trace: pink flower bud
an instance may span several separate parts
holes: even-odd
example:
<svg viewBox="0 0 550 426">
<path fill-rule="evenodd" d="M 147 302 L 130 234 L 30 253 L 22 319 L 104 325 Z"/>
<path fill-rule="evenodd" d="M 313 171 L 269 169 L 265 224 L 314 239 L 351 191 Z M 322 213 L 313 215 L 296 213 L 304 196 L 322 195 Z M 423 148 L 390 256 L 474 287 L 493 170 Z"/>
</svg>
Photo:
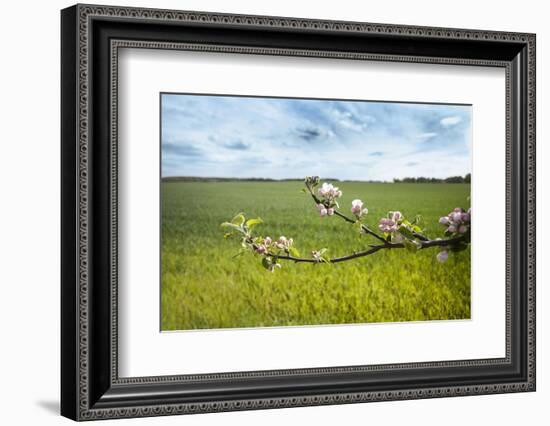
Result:
<svg viewBox="0 0 550 426">
<path fill-rule="evenodd" d="M 311 252 L 312 256 L 312 258 L 318 262 L 321 260 L 321 253 L 319 251 L 315 251 L 315 250 Z"/>
<path fill-rule="evenodd" d="M 264 243 L 264 244 L 268 246 L 271 245 L 272 241 L 272 240 L 268 235 L 266 238 L 265 236 Z"/>
<path fill-rule="evenodd" d="M 442 263 L 446 262 L 448 259 L 448 251 L 444 250 L 440 252 L 439 252 L 436 257 L 439 262 Z"/>
<path fill-rule="evenodd" d="M 328 208 L 327 211 L 328 216 L 332 216 L 334 213 L 334 208 Z"/>
<path fill-rule="evenodd" d="M 328 195 L 334 189 L 333 185 L 326 182 L 324 182 L 318 191 L 321 196 L 324 197 Z"/>
<path fill-rule="evenodd" d="M 456 211 L 452 213 L 451 214 L 450 216 L 453 223 L 457 224 L 461 223 L 462 219 L 462 213 L 460 212 L 456 212 Z"/>
<path fill-rule="evenodd" d="M 267 248 L 263 245 L 258 245 L 256 248 L 256 252 L 260 254 L 265 254 L 267 252 Z"/>
<path fill-rule="evenodd" d="M 458 228 L 458 232 L 463 234 L 467 232 L 467 226 L 463 225 L 462 225 Z"/>
<path fill-rule="evenodd" d="M 364 208 L 361 213 L 363 215 L 369 214 L 368 213 L 368 209 L 366 208 Z"/>
<path fill-rule="evenodd" d="M 462 213 L 461 216 L 461 220 L 464 222 L 469 222 L 470 220 L 470 215 L 467 213 Z"/>
<path fill-rule="evenodd" d="M 397 224 L 392 220 L 388 218 L 381 218 L 379 222 L 379 227 L 380 231 L 384 232 L 389 233 L 397 231 Z"/>
<path fill-rule="evenodd" d="M 397 211 L 393 212 L 389 212 L 391 213 L 391 219 L 395 222 L 397 222 L 402 219 L 403 216 L 402 216 L 401 212 Z"/>
<path fill-rule="evenodd" d="M 439 219 L 439 223 L 443 225 L 448 225 L 450 222 L 449 218 L 446 216 L 444 216 Z"/>
<path fill-rule="evenodd" d="M 361 200 L 357 199 L 356 199 L 352 201 L 352 203 L 351 212 L 356 215 L 359 215 L 361 212 L 363 206 L 363 202 Z"/>
<path fill-rule="evenodd" d="M 326 216 L 328 212 L 326 208 L 324 208 L 320 210 L 320 215 L 321 217 Z"/>
<path fill-rule="evenodd" d="M 451 233 L 455 233 L 457 231 L 457 227 L 454 225 L 450 225 L 447 229 L 447 231 Z"/>
</svg>

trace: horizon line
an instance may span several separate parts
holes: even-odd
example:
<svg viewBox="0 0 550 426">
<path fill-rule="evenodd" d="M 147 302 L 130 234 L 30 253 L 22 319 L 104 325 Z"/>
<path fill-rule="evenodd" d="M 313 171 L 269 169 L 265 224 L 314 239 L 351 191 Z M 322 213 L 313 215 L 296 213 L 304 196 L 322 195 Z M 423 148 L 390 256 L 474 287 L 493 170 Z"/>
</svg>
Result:
<svg viewBox="0 0 550 426">
<path fill-rule="evenodd" d="M 222 180 L 229 181 L 233 180 L 238 181 L 271 181 L 275 182 L 292 181 L 304 181 L 304 177 L 273 178 L 257 177 L 232 177 L 206 176 L 179 175 L 175 176 L 161 176 L 161 180 Z M 321 179 L 324 181 L 347 182 L 387 182 L 392 183 L 396 180 L 411 179 L 421 179 L 441 181 L 452 178 L 464 178 L 472 173 L 467 173 L 463 175 L 455 175 L 442 178 L 422 176 L 408 176 L 400 178 L 395 177 L 390 180 L 376 179 L 346 179 L 330 177 Z"/>
</svg>

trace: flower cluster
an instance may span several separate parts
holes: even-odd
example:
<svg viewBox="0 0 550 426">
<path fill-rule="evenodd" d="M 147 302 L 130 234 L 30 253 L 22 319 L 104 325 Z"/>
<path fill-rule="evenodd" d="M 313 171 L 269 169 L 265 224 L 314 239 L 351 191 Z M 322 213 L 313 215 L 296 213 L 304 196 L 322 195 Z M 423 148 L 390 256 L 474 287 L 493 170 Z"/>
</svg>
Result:
<svg viewBox="0 0 550 426">
<path fill-rule="evenodd" d="M 356 199 L 352 201 L 352 203 L 351 212 L 355 215 L 357 219 L 359 219 L 364 215 L 368 214 L 368 210 L 365 206 L 363 208 L 364 204 L 360 199 Z"/>
<path fill-rule="evenodd" d="M 334 186 L 330 183 L 324 182 L 318 190 L 319 196 L 322 197 L 329 206 L 333 204 L 336 199 L 342 197 L 342 192 L 339 188 Z"/>
<path fill-rule="evenodd" d="M 339 207 L 336 199 L 342 196 L 342 192 L 339 188 L 334 186 L 330 183 L 324 182 L 318 190 L 319 195 L 322 199 L 322 201 L 316 204 L 318 210 L 321 217 L 334 215 L 335 211 L 334 207 Z M 315 183 L 315 181 L 312 182 Z"/>
<path fill-rule="evenodd" d="M 313 250 L 311 253 L 312 259 L 316 261 L 314 262 L 321 263 L 330 263 L 330 259 L 324 254 L 329 250 L 327 248 L 323 248 L 319 250 Z"/>
<path fill-rule="evenodd" d="M 307 176 L 304 180 L 305 185 L 310 188 L 314 187 L 318 185 L 320 181 L 320 177 L 318 176 Z"/>
<path fill-rule="evenodd" d="M 282 250 L 289 253 L 293 244 L 293 238 L 287 238 L 284 236 L 280 236 L 278 240 L 274 241 L 271 237 L 268 236 L 264 238 L 259 238 L 256 240 L 254 248 L 256 252 L 261 255 L 265 255 L 270 254 L 270 250 Z"/>
<path fill-rule="evenodd" d="M 398 210 L 393 212 L 389 212 L 388 217 L 382 218 L 380 219 L 378 227 L 381 232 L 387 233 L 391 233 L 396 232 L 399 228 L 399 222 L 403 219 L 403 215 Z"/>
<path fill-rule="evenodd" d="M 327 208 L 324 204 L 320 203 L 316 205 L 318 209 L 321 217 L 328 216 L 326 215 L 331 216 L 334 214 L 334 208 L 331 207 Z"/>
<path fill-rule="evenodd" d="M 451 234 L 465 234 L 469 230 L 471 223 L 471 209 L 465 210 L 461 208 L 456 208 L 446 216 L 441 217 L 439 220 L 440 224 L 446 227 L 445 232 Z"/>
</svg>

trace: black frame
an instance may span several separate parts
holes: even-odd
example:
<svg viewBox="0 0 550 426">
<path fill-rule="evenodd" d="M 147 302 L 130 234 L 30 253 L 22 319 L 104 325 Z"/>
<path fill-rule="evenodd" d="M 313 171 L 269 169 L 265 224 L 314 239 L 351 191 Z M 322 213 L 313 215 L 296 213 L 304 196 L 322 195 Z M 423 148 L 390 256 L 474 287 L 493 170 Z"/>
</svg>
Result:
<svg viewBox="0 0 550 426">
<path fill-rule="evenodd" d="M 61 12 L 62 87 L 61 148 L 62 174 L 61 392 L 61 414 L 76 420 L 268 408 L 525 391 L 535 391 L 535 35 L 531 34 L 298 19 L 84 5 L 76 5 Z M 330 366 L 318 369 L 264 371 L 183 376 L 119 378 L 117 366 L 117 283 L 116 279 L 117 203 L 116 121 L 117 113 L 117 51 L 123 47 L 227 51 L 240 54 L 291 55 L 339 58 L 353 60 L 375 60 L 493 66 L 505 68 L 507 77 L 507 177 L 507 189 L 507 348 L 506 358 L 372 366 Z"/>
</svg>

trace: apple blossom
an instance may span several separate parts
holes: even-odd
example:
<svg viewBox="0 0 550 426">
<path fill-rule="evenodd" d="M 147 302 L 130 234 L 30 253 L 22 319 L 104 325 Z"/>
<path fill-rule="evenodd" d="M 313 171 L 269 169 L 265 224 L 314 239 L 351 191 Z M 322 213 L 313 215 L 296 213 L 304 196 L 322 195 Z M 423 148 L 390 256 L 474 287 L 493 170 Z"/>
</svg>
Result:
<svg viewBox="0 0 550 426">
<path fill-rule="evenodd" d="M 444 216 L 439 219 L 439 223 L 443 225 L 449 225 L 450 223 L 450 221 L 448 217 Z"/>
<path fill-rule="evenodd" d="M 351 212 L 358 218 L 369 213 L 367 207 L 363 208 L 363 204 L 364 205 L 362 201 L 358 199 L 356 199 L 352 201 L 352 203 Z"/>
<path fill-rule="evenodd" d="M 318 262 L 320 262 L 322 256 L 320 252 L 318 251 L 313 250 L 311 253 L 312 254 L 312 258 Z"/>
<path fill-rule="evenodd" d="M 338 189 L 340 188 L 334 186 L 330 183 L 324 182 L 321 187 L 318 190 L 319 195 L 330 203 L 334 201 L 335 199 L 341 197 L 342 195 L 342 191 Z"/>
<path fill-rule="evenodd" d="M 390 217 L 392 220 L 393 221 L 397 223 L 398 222 L 403 219 L 403 215 L 399 211 L 395 211 L 393 212 L 388 212 L 390 213 Z"/>
<path fill-rule="evenodd" d="M 280 237 L 275 244 L 275 247 L 282 250 L 289 251 L 289 250 L 293 243 L 293 239 L 292 238 L 288 238 L 288 239 L 284 236 L 280 236 Z"/>
<path fill-rule="evenodd" d="M 442 250 L 444 251 L 439 252 L 436 257 L 439 262 L 442 263 L 446 262 L 448 259 L 449 254 L 447 250 Z"/>
<path fill-rule="evenodd" d="M 439 220 L 440 224 L 447 227 L 446 232 L 451 234 L 456 233 L 463 234 L 467 233 L 471 224 L 471 208 L 466 211 L 462 209 L 457 207 L 451 212 L 446 216 L 441 217 Z"/>
<path fill-rule="evenodd" d="M 361 211 L 363 206 L 363 202 L 361 200 L 357 199 L 356 199 L 352 201 L 352 203 L 351 212 L 356 215 L 359 215 Z"/>
<path fill-rule="evenodd" d="M 328 211 L 325 205 L 321 203 L 320 203 L 315 206 L 318 208 L 321 217 L 326 216 L 328 213 Z"/>
<path fill-rule="evenodd" d="M 387 233 L 389 233 L 396 232 L 398 228 L 397 224 L 392 219 L 388 218 L 381 218 L 379 222 L 379 226 L 380 231 Z"/>
</svg>

